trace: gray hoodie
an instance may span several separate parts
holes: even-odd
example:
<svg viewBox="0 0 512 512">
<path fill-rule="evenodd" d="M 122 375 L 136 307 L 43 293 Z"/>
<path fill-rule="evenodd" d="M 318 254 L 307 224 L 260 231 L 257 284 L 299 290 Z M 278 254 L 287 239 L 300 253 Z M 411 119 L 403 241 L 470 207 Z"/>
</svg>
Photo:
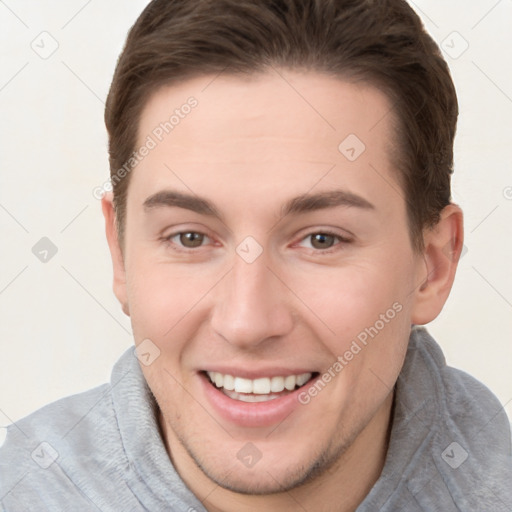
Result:
<svg viewBox="0 0 512 512">
<path fill-rule="evenodd" d="M 109 512 L 146 511 L 205 512 L 204 507 L 182 481 L 170 461 L 159 432 L 156 404 L 148 388 L 133 350 L 129 348 L 113 367 L 111 382 L 86 392 L 65 398 L 44 407 L 9 427 L 5 443 L 0 450 L 0 510 L 5 512 L 38 511 L 96 511 Z M 512 456 L 509 424 L 502 406 L 487 388 L 463 372 L 447 367 L 441 349 L 424 328 L 413 328 L 405 362 L 396 386 L 395 404 L 390 443 L 383 473 L 356 512 L 479 511 L 512 512 Z"/>
</svg>

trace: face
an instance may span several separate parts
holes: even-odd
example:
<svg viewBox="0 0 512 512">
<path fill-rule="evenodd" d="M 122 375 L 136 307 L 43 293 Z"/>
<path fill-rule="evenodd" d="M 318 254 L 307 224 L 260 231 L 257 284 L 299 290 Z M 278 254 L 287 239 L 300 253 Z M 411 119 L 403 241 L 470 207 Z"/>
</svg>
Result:
<svg viewBox="0 0 512 512">
<path fill-rule="evenodd" d="M 393 137 L 389 100 L 375 88 L 313 73 L 262 74 L 248 78 L 237 76 L 200 77 L 158 91 L 145 107 L 139 126 L 139 148 L 151 138 L 156 143 L 132 172 L 127 199 L 123 283 L 116 292 L 130 313 L 136 344 L 149 339 L 161 354 L 142 370 L 160 406 L 162 426 L 176 468 L 193 465 L 222 487 L 246 493 L 270 493 L 292 488 L 327 469 L 353 446 L 390 403 L 390 394 L 403 361 L 414 311 L 414 296 L 422 261 L 413 251 L 408 232 L 406 207 L 390 154 Z M 167 134 L 162 126 L 178 108 L 178 120 Z M 193 108 L 180 108 L 193 96 Z"/>
</svg>

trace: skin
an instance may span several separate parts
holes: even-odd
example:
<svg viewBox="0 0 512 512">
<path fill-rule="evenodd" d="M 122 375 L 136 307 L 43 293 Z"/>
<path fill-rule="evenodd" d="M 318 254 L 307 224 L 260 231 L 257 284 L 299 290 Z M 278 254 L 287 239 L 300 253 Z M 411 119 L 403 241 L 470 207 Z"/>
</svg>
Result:
<svg viewBox="0 0 512 512">
<path fill-rule="evenodd" d="M 252 76 L 203 76 L 157 91 L 146 104 L 139 124 L 139 143 L 192 95 L 199 104 L 132 172 L 128 193 L 125 239 L 119 243 L 111 195 L 102 201 L 114 271 L 114 292 L 131 320 L 136 344 L 148 338 L 162 351 L 150 366 L 140 365 L 161 409 L 161 429 L 169 455 L 179 474 L 210 511 L 355 510 L 379 477 L 385 459 L 395 383 L 404 359 L 411 324 L 427 324 L 439 314 L 451 289 L 462 244 L 462 212 L 455 204 L 446 207 L 437 226 L 424 232 L 425 250 L 421 255 L 413 251 L 407 224 L 406 205 L 390 155 L 393 139 L 391 106 L 386 96 L 374 88 L 311 72 L 272 71 Z M 372 325 L 397 302 L 403 308 L 307 405 L 298 405 L 284 421 L 269 427 L 242 427 L 221 417 L 207 399 L 198 372 L 215 364 L 235 368 L 306 368 L 323 374 L 344 353 L 360 332 Z M 373 208 L 339 205 L 281 216 L 283 207 L 296 196 L 339 190 L 351 192 L 371 203 Z M 147 198 L 165 189 L 207 199 L 220 214 L 220 218 L 176 206 L 143 207 Z M 367 149 L 352 163 L 337 148 L 349 134 L 356 134 Z M 235 250 L 248 235 L 254 238 L 262 249 L 260 257 L 248 264 Z M 248 441 L 263 455 L 254 467 L 248 469 L 236 456 Z M 178 233 L 198 232 L 207 235 L 197 248 L 185 248 Z M 311 234 L 335 232 L 323 249 Z M 448 244 L 453 257 L 446 257 Z"/>
</svg>

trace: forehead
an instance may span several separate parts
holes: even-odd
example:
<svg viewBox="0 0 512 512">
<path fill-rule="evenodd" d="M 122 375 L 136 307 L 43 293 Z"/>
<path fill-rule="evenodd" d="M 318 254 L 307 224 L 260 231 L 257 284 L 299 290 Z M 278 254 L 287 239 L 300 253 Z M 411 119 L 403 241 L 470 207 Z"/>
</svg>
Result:
<svg viewBox="0 0 512 512">
<path fill-rule="evenodd" d="M 253 198 L 259 194 L 264 201 L 284 199 L 286 194 L 300 194 L 315 186 L 325 188 L 343 185 L 347 188 L 381 196 L 385 180 L 397 182 L 389 154 L 394 140 L 390 102 L 384 93 L 365 83 L 352 83 L 338 78 L 311 72 L 272 70 L 266 73 L 247 76 L 237 75 L 202 76 L 160 89 L 149 98 L 140 118 L 137 149 L 151 140 L 152 148 L 132 173 L 130 188 L 138 195 L 153 193 L 164 187 L 188 188 L 201 195 L 219 194 L 219 198 L 234 202 L 233 191 L 241 198 L 251 189 Z"/>
</svg>

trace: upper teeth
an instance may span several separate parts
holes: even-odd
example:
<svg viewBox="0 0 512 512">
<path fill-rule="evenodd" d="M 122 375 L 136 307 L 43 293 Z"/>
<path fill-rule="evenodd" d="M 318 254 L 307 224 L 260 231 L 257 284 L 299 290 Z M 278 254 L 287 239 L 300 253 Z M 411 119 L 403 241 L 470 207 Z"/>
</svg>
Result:
<svg viewBox="0 0 512 512">
<path fill-rule="evenodd" d="M 280 376 L 269 378 L 265 377 L 252 380 L 221 373 L 217 372 L 207 372 L 210 379 L 217 387 L 221 387 L 229 391 L 234 391 L 238 393 L 244 393 L 265 394 L 282 392 L 285 389 L 290 390 L 294 390 L 296 385 L 301 386 L 307 382 L 312 376 L 311 372 L 298 375 Z"/>
</svg>

